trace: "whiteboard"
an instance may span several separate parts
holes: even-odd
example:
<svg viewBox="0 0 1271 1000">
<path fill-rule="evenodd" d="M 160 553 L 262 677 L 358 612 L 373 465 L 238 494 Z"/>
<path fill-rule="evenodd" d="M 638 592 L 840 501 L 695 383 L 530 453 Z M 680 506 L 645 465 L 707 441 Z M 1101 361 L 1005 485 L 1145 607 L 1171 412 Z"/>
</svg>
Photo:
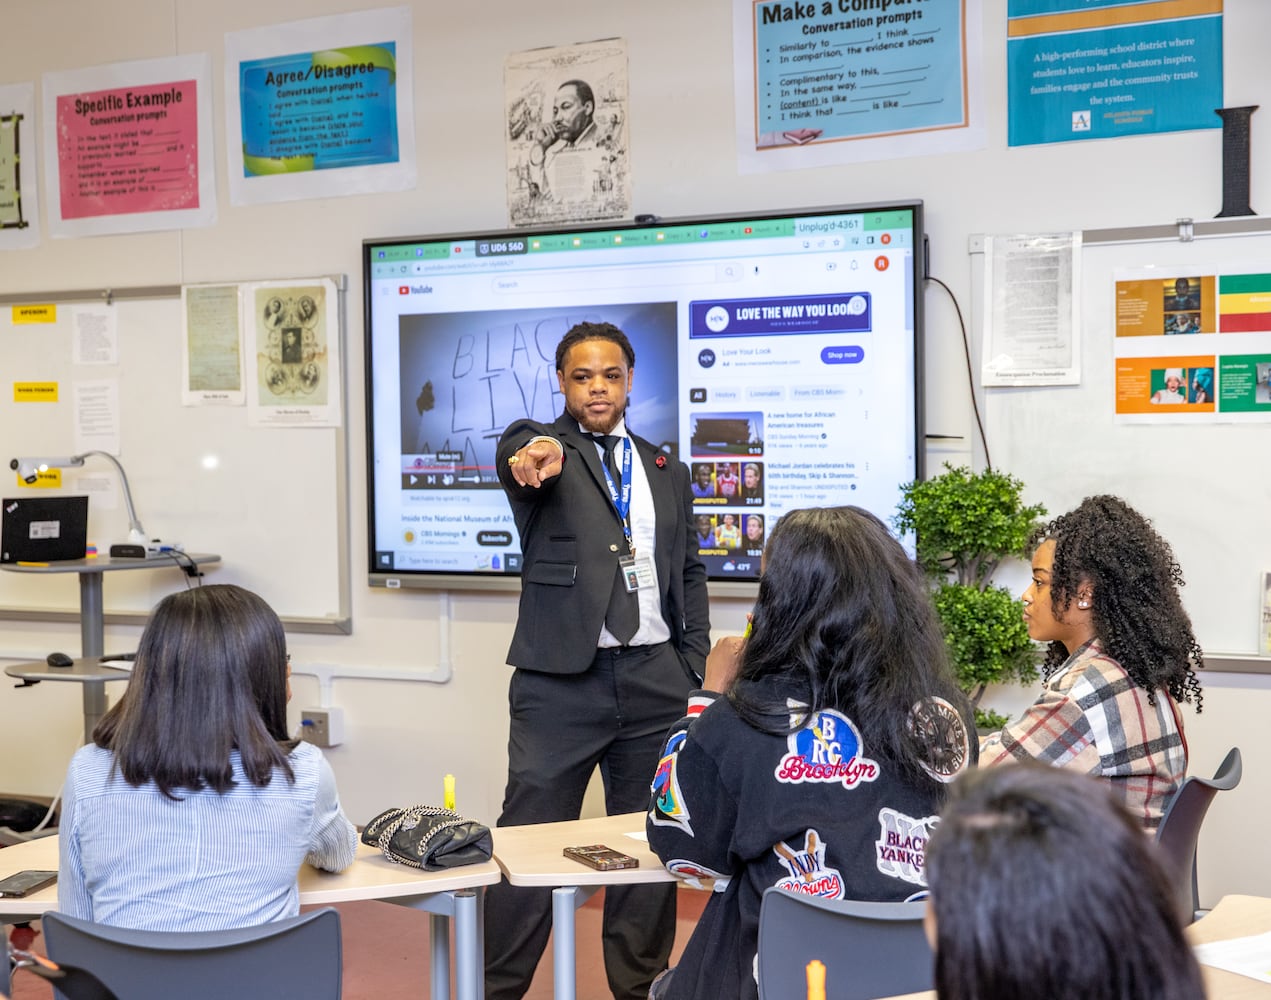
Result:
<svg viewBox="0 0 1271 1000">
<path fill-rule="evenodd" d="M 249 427 L 246 406 L 183 407 L 181 399 L 182 304 L 179 297 L 132 300 L 116 298 L 119 356 L 117 365 L 73 365 L 71 306 L 59 304 L 56 324 L 14 324 L 7 304 L 0 316 L 4 372 L 0 406 L 0 469 L 4 497 L 37 495 L 34 489 L 21 490 L 8 466 L 10 458 L 75 454 L 74 382 L 112 380 L 118 381 L 120 453 L 138 516 L 149 537 L 179 543 L 188 551 L 220 554 L 221 562 L 205 568 L 205 583 L 237 583 L 265 597 L 292 631 L 349 631 L 347 481 L 344 428 Z M 89 493 L 89 540 L 105 553 L 112 542 L 127 541 L 127 511 L 114 467 L 107 459 L 90 455 L 83 467 L 64 470 L 61 490 L 39 490 L 39 495 Z M 0 609 L 6 618 L 43 617 L 52 612 L 79 612 L 77 575 L 0 573 Z M 107 620 L 124 621 L 147 613 L 163 596 L 186 585 L 184 575 L 176 568 L 106 575 L 102 589 Z M 15 403 L 13 382 L 58 382 L 58 402 Z M 105 490 L 75 489 L 81 477 L 110 483 Z"/>
<path fill-rule="evenodd" d="M 1251 655 L 1258 651 L 1262 572 L 1271 571 L 1271 423 L 1142 426 L 1114 423 L 1114 273 L 1123 268 L 1185 269 L 1195 274 L 1271 272 L 1271 220 L 1260 220 L 1262 232 L 1207 237 L 1100 242 L 1098 234 L 1086 233 L 1082 256 L 1082 381 L 1076 386 L 978 390 L 984 393 L 989 450 L 995 468 L 1023 479 L 1026 499 L 1044 504 L 1052 517 L 1071 509 L 1087 496 L 1104 492 L 1119 495 L 1150 519 L 1172 547 L 1186 582 L 1181 595 L 1206 656 Z"/>
</svg>

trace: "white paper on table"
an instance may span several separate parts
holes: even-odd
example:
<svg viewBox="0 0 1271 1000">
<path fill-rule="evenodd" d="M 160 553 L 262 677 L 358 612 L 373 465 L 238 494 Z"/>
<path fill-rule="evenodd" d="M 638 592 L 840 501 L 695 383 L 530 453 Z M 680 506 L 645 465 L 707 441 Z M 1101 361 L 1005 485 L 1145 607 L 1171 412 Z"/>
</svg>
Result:
<svg viewBox="0 0 1271 1000">
<path fill-rule="evenodd" d="M 1197 945 L 1193 949 L 1197 959 L 1202 964 L 1232 972 L 1265 983 L 1271 983 L 1271 932 Z"/>
</svg>

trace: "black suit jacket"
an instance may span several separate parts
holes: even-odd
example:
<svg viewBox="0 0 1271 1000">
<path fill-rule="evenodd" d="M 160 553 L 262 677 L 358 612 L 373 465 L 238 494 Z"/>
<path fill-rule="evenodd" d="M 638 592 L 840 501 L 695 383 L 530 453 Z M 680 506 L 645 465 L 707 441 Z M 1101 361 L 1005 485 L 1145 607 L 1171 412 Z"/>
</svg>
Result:
<svg viewBox="0 0 1271 1000">
<path fill-rule="evenodd" d="M 566 414 L 549 426 L 528 419 L 512 422 L 501 436 L 496 457 L 498 475 L 511 504 L 523 550 L 522 587 L 518 619 L 507 662 L 521 669 L 564 674 L 584 672 L 593 661 L 620 555 L 625 552 L 623 526 L 612 503 L 594 440 L 580 431 L 576 420 Z M 655 561 L 663 616 L 686 669 L 701 676 L 709 646 L 709 616 L 705 569 L 697 555 L 688 467 L 657 451 L 650 443 L 634 435 L 630 437 L 645 471 L 655 507 Z M 517 485 L 507 464 L 508 457 L 538 434 L 561 441 L 566 456 L 562 472 L 536 488 Z"/>
</svg>

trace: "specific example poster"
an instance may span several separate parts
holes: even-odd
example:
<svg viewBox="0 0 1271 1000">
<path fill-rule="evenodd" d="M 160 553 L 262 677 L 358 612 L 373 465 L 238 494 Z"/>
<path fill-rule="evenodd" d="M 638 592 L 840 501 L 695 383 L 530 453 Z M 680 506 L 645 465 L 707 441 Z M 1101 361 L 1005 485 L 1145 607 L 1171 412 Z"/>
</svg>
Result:
<svg viewBox="0 0 1271 1000">
<path fill-rule="evenodd" d="M 0 249 L 24 249 L 38 245 L 40 238 L 39 209 L 34 132 L 34 86 L 30 84 L 0 86 Z"/>
<path fill-rule="evenodd" d="M 1124 270 L 1115 273 L 1115 374 L 1117 422 L 1131 423 L 1192 422 L 1271 422 L 1271 267 L 1270 263 L 1245 273 L 1224 273 L 1196 268 L 1185 272 L 1160 268 Z"/>
<path fill-rule="evenodd" d="M 1221 119 L 1213 112 L 1223 106 L 1222 0 L 1180 0 L 1131 4 L 1123 0 L 1008 0 L 1008 138 L 1010 146 L 1222 127 Z"/>
<path fill-rule="evenodd" d="M 735 82 L 739 169 L 748 173 L 982 148 L 984 141 L 981 74 L 981 0 L 812 0 L 806 3 L 765 0 L 733 0 Z"/>
<path fill-rule="evenodd" d="M 44 163 L 50 233 L 57 238 L 210 226 L 215 220 L 215 180 L 213 167 L 209 55 L 197 54 L 45 74 L 43 79 Z"/>
<path fill-rule="evenodd" d="M 312 19 L 226 34 L 226 97 L 228 177 L 232 204 L 239 205 L 412 189 L 416 181 L 410 8 L 402 7 Z"/>
<path fill-rule="evenodd" d="M 337 287 L 329 278 L 309 281 L 269 282 L 241 285 L 242 325 L 247 337 L 248 420 L 254 426 L 333 427 L 341 424 L 340 330 Z"/>
<path fill-rule="evenodd" d="M 509 222 L 514 226 L 620 219 L 630 216 L 631 198 L 628 145 L 628 67 L 626 42 L 620 38 L 567 46 L 540 49 L 508 55 L 505 66 Z"/>
</svg>

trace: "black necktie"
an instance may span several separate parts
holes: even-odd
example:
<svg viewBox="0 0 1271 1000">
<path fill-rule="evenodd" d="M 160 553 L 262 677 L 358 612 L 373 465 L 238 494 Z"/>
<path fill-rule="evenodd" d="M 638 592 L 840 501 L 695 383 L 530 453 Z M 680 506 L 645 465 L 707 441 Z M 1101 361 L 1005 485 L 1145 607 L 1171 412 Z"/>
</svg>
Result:
<svg viewBox="0 0 1271 1000">
<path fill-rule="evenodd" d="M 619 563 L 616 571 L 605 619 L 605 628 L 625 646 L 633 638 L 639 627 L 639 607 L 637 595 L 626 588 L 624 567 Z M 622 438 L 615 435 L 592 434 L 592 438 L 604 449 L 604 462 L 616 489 L 621 490 L 621 470 L 617 462 L 616 449 Z"/>
<path fill-rule="evenodd" d="M 621 471 L 618 464 L 616 454 L 616 447 L 624 439 L 615 435 L 609 435 L 593 434 L 592 437 L 604 450 L 603 460 L 616 487 L 621 484 Z"/>
</svg>

